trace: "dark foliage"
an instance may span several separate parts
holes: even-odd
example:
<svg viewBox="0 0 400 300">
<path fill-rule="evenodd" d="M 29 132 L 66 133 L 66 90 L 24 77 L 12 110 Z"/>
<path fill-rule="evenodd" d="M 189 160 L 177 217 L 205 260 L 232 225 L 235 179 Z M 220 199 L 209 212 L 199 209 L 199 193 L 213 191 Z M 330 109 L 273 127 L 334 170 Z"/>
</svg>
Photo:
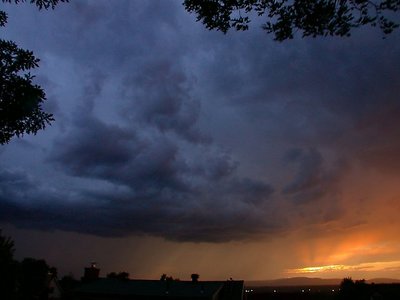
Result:
<svg viewBox="0 0 400 300">
<path fill-rule="evenodd" d="M 2 235 L 0 229 L 0 286 L 1 296 L 3 296 L 7 299 L 15 299 L 16 295 L 17 281 L 16 282 L 17 267 L 17 263 L 13 257 L 15 249 L 14 247 L 14 243 L 10 237 L 6 237 Z"/>
<path fill-rule="evenodd" d="M 343 300 L 358 300 L 369 299 L 370 297 L 370 288 L 371 287 L 366 284 L 365 280 L 358 280 L 354 281 L 350 278 L 344 278 L 341 283 L 340 286 L 340 296 L 339 298 Z"/>
<path fill-rule="evenodd" d="M 13 240 L 9 237 L 2 236 L 1 233 L 2 232 L 0 229 L 0 264 L 8 263 L 9 262 L 13 260 L 13 256 L 15 251 L 14 244 Z"/>
<path fill-rule="evenodd" d="M 11 138 L 15 136 L 19 137 L 25 134 L 34 134 L 43 129 L 54 120 L 51 114 L 44 112 L 42 108 L 43 101 L 46 100 L 45 93 L 42 88 L 31 81 L 35 78 L 28 71 L 37 67 L 39 60 L 30 51 L 19 48 L 14 42 L 0 39 L 0 144 L 4 144 L 9 142 Z M 32 0 L 28 1 L 22 0 L 2 0 L 3 3 L 17 3 L 28 2 L 34 4 L 40 9 L 54 8 L 58 2 L 68 2 L 68 0 Z M 7 22 L 7 15 L 4 11 L 0 11 L 0 26 L 4 27 Z"/>
<path fill-rule="evenodd" d="M 36 67 L 39 60 L 34 57 L 32 52 L 18 48 L 16 44 L 10 41 L 0 40 L 0 84 L 1 88 L 0 93 L 0 143 L 3 144 L 8 142 L 15 135 L 19 137 L 25 133 L 30 134 L 42 129 L 53 120 L 52 115 L 42 111 L 41 105 L 45 98 L 45 94 L 41 87 L 32 83 L 33 76 L 29 73 L 22 74 L 20 73 Z"/>
<path fill-rule="evenodd" d="M 193 282 L 198 282 L 200 275 L 195 273 L 193 274 L 191 274 L 191 278 Z"/>
<path fill-rule="evenodd" d="M 47 264 L 44 260 L 38 260 L 31 258 L 26 258 L 20 263 L 19 270 L 19 274 L 18 278 L 19 286 L 19 296 L 21 300 L 42 299 L 46 299 L 49 291 L 48 288 L 48 282 L 51 268 Z"/>
<path fill-rule="evenodd" d="M 49 292 L 49 283 L 51 279 L 56 278 L 57 272 L 56 268 L 48 266 L 45 260 L 39 260 L 32 258 L 26 258 L 21 262 L 16 261 L 13 256 L 15 250 L 13 240 L 9 237 L 2 236 L 0 229 L 0 298 L 10 300 L 47 300 Z"/>
<path fill-rule="evenodd" d="M 35 5 L 40 9 L 44 8 L 46 9 L 50 8 L 54 9 L 56 5 L 60 2 L 69 2 L 69 0 L 2 0 L 3 3 L 15 3 L 15 4 L 28 2 Z"/>
<path fill-rule="evenodd" d="M 318 0 L 314 1 L 304 0 L 289 1 L 285 0 L 184 0 L 185 10 L 197 14 L 197 20 L 202 21 L 206 28 L 219 30 L 225 33 L 231 28 L 238 30 L 248 30 L 252 15 L 264 18 L 263 29 L 274 35 L 275 40 L 281 41 L 293 38 L 296 31 L 300 31 L 303 37 L 310 36 L 314 37 L 321 36 L 349 36 L 353 28 L 367 25 L 378 26 L 384 34 L 390 34 L 398 25 L 390 17 L 400 9 L 400 0 L 377 0 L 373 1 L 367 0 Z"/>
<path fill-rule="evenodd" d="M 168 275 L 164 273 L 164 274 L 161 275 L 160 280 L 161 281 L 180 281 L 180 279 L 178 278 L 173 278 L 173 276 L 166 276 Z"/>
<path fill-rule="evenodd" d="M 123 272 L 115 273 L 117 272 L 112 272 L 108 274 L 107 273 L 107 278 L 112 278 L 125 280 L 123 279 L 129 279 L 129 273 L 127 272 Z"/>
</svg>

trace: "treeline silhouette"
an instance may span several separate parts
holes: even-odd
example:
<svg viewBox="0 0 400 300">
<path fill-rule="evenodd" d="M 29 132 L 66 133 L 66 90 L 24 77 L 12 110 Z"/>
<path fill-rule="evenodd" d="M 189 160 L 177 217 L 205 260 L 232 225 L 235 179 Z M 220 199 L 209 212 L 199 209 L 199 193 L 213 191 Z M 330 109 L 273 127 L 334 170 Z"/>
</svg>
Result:
<svg viewBox="0 0 400 300">
<path fill-rule="evenodd" d="M 9 237 L 3 236 L 0 228 L 0 299 L 11 300 L 48 300 L 53 291 L 54 286 L 53 283 L 60 289 L 62 299 L 71 299 L 74 289 L 80 285 L 84 280 L 77 280 L 71 275 L 67 275 L 58 280 L 57 273 L 57 269 L 48 265 L 45 259 L 25 258 L 21 261 L 17 261 L 14 257 L 15 249 L 14 241 Z M 124 280 L 129 280 L 129 272 L 122 272 L 112 272 L 107 274 L 107 278 L 112 278 Z"/>
<path fill-rule="evenodd" d="M 50 291 L 50 281 L 56 278 L 57 274 L 56 268 L 49 266 L 44 259 L 25 258 L 20 262 L 14 259 L 14 251 L 15 253 L 14 241 L 9 237 L 2 236 L 0 229 L 0 299 L 15 300 L 13 299 L 24 300 L 39 299 L 37 300 L 47 299 Z"/>
</svg>

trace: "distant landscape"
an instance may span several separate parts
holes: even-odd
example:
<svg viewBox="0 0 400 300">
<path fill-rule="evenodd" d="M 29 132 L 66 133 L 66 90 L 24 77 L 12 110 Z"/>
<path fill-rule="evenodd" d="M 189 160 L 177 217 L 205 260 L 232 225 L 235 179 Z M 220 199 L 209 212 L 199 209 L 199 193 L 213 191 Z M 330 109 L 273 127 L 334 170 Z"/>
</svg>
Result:
<svg viewBox="0 0 400 300">
<path fill-rule="evenodd" d="M 333 300 L 337 299 L 350 300 L 373 300 L 384 299 L 395 300 L 400 299 L 400 280 L 389 278 L 374 278 L 367 280 L 356 280 L 354 281 L 350 278 L 341 279 L 337 278 L 325 279 L 319 278 L 297 277 L 285 278 L 273 280 L 245 281 L 245 292 L 248 300 L 266 300 L 270 299 L 281 300 Z"/>
</svg>

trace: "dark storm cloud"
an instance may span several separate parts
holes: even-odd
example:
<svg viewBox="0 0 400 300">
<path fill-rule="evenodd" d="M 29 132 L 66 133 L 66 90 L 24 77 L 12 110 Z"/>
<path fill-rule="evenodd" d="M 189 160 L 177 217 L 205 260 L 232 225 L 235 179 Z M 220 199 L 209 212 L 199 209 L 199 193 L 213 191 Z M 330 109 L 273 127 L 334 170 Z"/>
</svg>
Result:
<svg viewBox="0 0 400 300">
<path fill-rule="evenodd" d="M 218 188 L 210 182 L 209 191 L 196 194 L 187 191 L 183 191 L 168 183 L 160 183 L 158 192 L 142 195 L 134 193 L 134 187 L 120 191 L 94 192 L 82 190 L 77 190 L 72 194 L 55 192 L 40 183 L 34 183 L 24 173 L 2 170 L 0 189 L 1 206 L 0 221 L 5 222 L 11 222 L 17 226 L 49 230 L 54 229 L 82 232 L 104 236 L 123 236 L 133 234 L 149 234 L 166 237 L 175 240 L 212 241 L 218 242 L 245 237 L 256 230 L 255 226 L 261 231 L 277 225 L 265 221 L 265 216 L 257 215 L 256 208 L 247 204 L 247 199 L 243 199 L 242 195 L 260 197 L 267 201 L 271 193 L 271 187 L 258 183 L 258 190 L 251 189 L 249 193 L 241 194 L 234 193 L 226 194 L 225 188 Z M 246 181 L 245 183 L 235 182 L 236 190 L 247 191 L 252 182 Z M 138 187 L 143 188 L 147 182 L 139 182 Z M 154 185 L 154 179 L 148 179 L 148 183 Z M 201 190 L 207 190 L 205 185 Z M 68 197 L 63 200 L 59 197 Z"/>
<path fill-rule="evenodd" d="M 240 51 L 227 51 L 224 47 L 219 48 L 216 57 L 224 57 L 222 61 L 215 60 L 212 69 L 212 81 L 213 92 L 248 115 L 249 120 L 256 121 L 262 130 L 276 139 L 281 136 L 295 143 L 329 144 L 331 146 L 351 129 L 353 125 L 366 115 L 394 103 L 398 103 L 398 95 L 400 64 L 398 58 L 400 51 L 397 32 L 387 40 L 383 40 L 373 31 L 361 31 L 350 39 L 309 39 L 290 41 L 283 44 L 275 44 L 255 34 L 231 36 L 229 41 L 231 48 Z M 247 52 L 250 44 L 252 48 L 252 55 L 240 55 Z M 264 51 L 268 48 L 273 51 Z"/>
<path fill-rule="evenodd" d="M 59 139 L 53 150 L 52 161 L 68 174 L 89 179 L 99 179 L 121 187 L 123 192 L 91 192 L 77 191 L 81 198 L 88 200 L 79 204 L 73 204 L 79 212 L 86 214 L 85 220 L 73 219 L 71 230 L 93 233 L 100 235 L 152 234 L 179 240 L 223 241 L 243 237 L 254 230 L 254 226 L 268 228 L 257 210 L 262 209 L 270 199 L 273 191 L 272 187 L 260 181 L 237 178 L 236 164 L 229 155 L 221 152 L 211 144 L 200 144 L 192 143 L 182 147 L 192 147 L 192 155 L 185 154 L 180 147 L 182 141 L 177 136 L 169 137 L 161 130 L 152 137 L 145 126 L 141 135 L 140 125 L 137 131 L 104 124 L 100 121 L 86 115 L 86 119 L 78 122 L 79 126 L 63 137 Z M 65 215 L 58 225 L 52 224 L 57 228 L 64 229 Z M 46 210 L 37 214 L 42 214 L 45 220 Z M 62 213 L 62 207 L 55 214 Z M 86 206 L 87 201 L 92 204 Z"/>
<path fill-rule="evenodd" d="M 48 224 L 55 228 L 108 236 L 138 234 L 148 234 L 161 236 L 176 240 L 211 241 L 224 241 L 243 238 L 252 232 L 260 232 L 278 226 L 271 219 L 265 220 L 265 214 L 260 214 L 260 210 L 266 210 L 274 189 L 265 182 L 239 176 L 237 163 L 230 154 L 214 144 L 197 126 L 200 104 L 190 96 L 190 83 L 186 75 L 170 62 L 163 61 L 141 65 L 141 69 L 124 79 L 122 91 L 118 93 L 122 100 L 118 102 L 117 111 L 119 118 L 115 124 L 110 124 L 97 118 L 95 100 L 104 94 L 103 80 L 93 73 L 87 79 L 88 88 L 84 88 L 70 128 L 66 133 L 56 139 L 49 159 L 60 171 L 72 176 L 97 181 L 93 185 L 105 183 L 109 188 L 94 191 L 76 190 L 79 200 L 70 201 L 71 208 L 87 216 L 83 219 L 74 215 L 59 217 L 60 224 Z M 52 205 L 53 215 L 62 214 L 63 206 Z M 43 223 L 50 208 L 34 212 L 43 216 Z M 69 219 L 68 226 L 64 223 Z"/>
<path fill-rule="evenodd" d="M 328 181 L 328 178 L 324 178 L 325 176 L 322 165 L 323 160 L 321 154 L 314 149 L 310 149 L 305 153 L 299 149 L 293 149 L 288 151 L 287 156 L 286 156 L 289 163 L 298 163 L 298 169 L 297 173 L 295 177 L 282 191 L 286 194 L 292 194 L 301 192 L 305 190 L 313 189 L 320 186 L 321 181 Z"/>
<path fill-rule="evenodd" d="M 1 195 L 24 193 L 33 189 L 35 185 L 26 173 L 20 170 L 16 170 L 10 171 L 11 170 L 0 169 L 0 185 Z"/>
<path fill-rule="evenodd" d="M 324 198 L 328 196 L 328 201 L 335 201 L 335 197 L 338 192 L 338 181 L 343 173 L 347 169 L 347 165 L 342 161 L 334 161 L 333 165 L 329 166 L 319 151 L 314 148 L 310 148 L 305 150 L 297 148 L 289 149 L 284 156 L 284 162 L 287 166 L 294 165 L 296 170 L 292 179 L 282 188 L 282 193 L 293 201 L 294 204 L 299 204 L 303 205 L 311 201 L 320 205 L 324 204 Z M 326 208 L 330 209 L 331 205 Z"/>
<path fill-rule="evenodd" d="M 264 202 L 271 197 L 274 191 L 272 187 L 268 185 L 261 181 L 258 181 L 246 179 L 236 180 L 231 182 L 224 192 L 231 197 L 239 197 L 247 203 L 253 204 L 256 206 Z"/>
<path fill-rule="evenodd" d="M 179 135 L 192 142 L 205 142 L 209 140 L 195 126 L 199 116 L 200 108 L 199 102 L 191 98 L 189 91 L 190 82 L 184 72 L 178 69 L 171 59 L 168 60 L 151 62 L 145 65 L 141 66 L 141 70 L 131 77 L 126 78 L 124 84 L 125 90 L 123 91 L 124 97 L 131 100 L 124 108 L 122 115 L 126 118 L 144 122 L 149 126 L 154 126 L 161 131 L 171 131 Z"/>
<path fill-rule="evenodd" d="M 106 167 L 116 168 L 124 164 L 132 158 L 139 151 L 140 145 L 137 141 L 134 133 L 120 128 L 116 126 L 107 125 L 93 118 L 88 117 L 88 119 L 81 123 L 81 128 L 75 132 L 65 137 L 65 142 L 60 141 L 53 159 L 64 165 L 72 174 L 81 175 L 95 175 L 102 172 L 97 168 Z"/>
<path fill-rule="evenodd" d="M 372 112 L 366 114 L 354 124 L 353 131 L 345 136 L 340 142 L 350 150 L 353 157 L 362 163 L 384 174 L 397 175 L 400 169 L 399 159 L 400 143 L 400 101 L 395 104 L 386 103 Z"/>
<path fill-rule="evenodd" d="M 93 120 L 82 122 L 83 128 L 74 130 L 59 141 L 54 150 L 52 160 L 60 166 L 70 174 L 76 176 L 102 179 L 130 186 L 139 185 L 146 182 L 146 186 L 156 185 L 160 182 L 177 182 L 175 175 L 180 164 L 176 161 L 177 150 L 176 146 L 166 139 L 162 137 L 158 139 L 150 139 L 140 138 L 135 134 L 126 129 L 124 129 L 114 126 L 107 125 L 98 120 Z M 142 189 L 146 189 L 143 184 Z"/>
</svg>

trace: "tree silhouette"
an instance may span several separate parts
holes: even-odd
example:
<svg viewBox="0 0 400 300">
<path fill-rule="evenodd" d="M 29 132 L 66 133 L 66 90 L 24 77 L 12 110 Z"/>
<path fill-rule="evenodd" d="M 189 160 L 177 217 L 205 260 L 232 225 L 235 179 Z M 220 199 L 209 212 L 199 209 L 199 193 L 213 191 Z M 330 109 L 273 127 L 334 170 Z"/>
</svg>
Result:
<svg viewBox="0 0 400 300">
<path fill-rule="evenodd" d="M 303 37 L 310 36 L 349 36 L 352 29 L 366 25 L 379 26 L 385 35 L 390 33 L 399 26 L 387 16 L 400 9 L 400 0 L 317 0 L 313 1 L 305 0 L 290 1 L 286 0 L 184 0 L 183 4 L 186 10 L 197 14 L 197 21 L 202 21 L 206 28 L 219 30 L 225 33 L 231 28 L 238 30 L 247 30 L 251 21 L 251 15 L 264 18 L 263 29 L 274 35 L 274 39 L 280 41 L 293 38 L 296 31 L 300 31 Z"/>
<path fill-rule="evenodd" d="M 200 275 L 195 273 L 191 274 L 192 283 L 193 282 L 198 282 Z"/>
<path fill-rule="evenodd" d="M 343 279 L 340 285 L 340 295 L 339 299 L 346 300 L 359 300 L 368 299 L 368 284 L 367 286 L 365 279 L 353 281 L 352 278 L 348 277 Z"/>
<path fill-rule="evenodd" d="M 39 260 L 32 258 L 26 258 L 21 262 L 16 261 L 13 256 L 15 249 L 13 240 L 9 237 L 2 236 L 0 229 L 0 299 L 15 300 L 47 300 L 49 292 L 49 280 L 58 274 L 56 268 L 48 266 L 45 260 Z"/>
<path fill-rule="evenodd" d="M 34 134 L 43 129 L 54 120 L 52 115 L 43 111 L 42 105 L 46 98 L 44 90 L 39 86 L 33 83 L 34 76 L 31 75 L 29 71 L 37 67 L 40 60 L 36 58 L 31 51 L 19 48 L 14 42 L 0 39 L 0 144 L 8 143 L 13 136 L 21 137 L 24 134 Z M 29 2 L 35 5 L 40 9 L 54 8 L 58 2 L 68 2 L 68 0 L 2 0 L 3 3 L 14 3 Z M 0 27 L 4 27 L 7 22 L 7 15 L 4 11 L 0 11 Z"/>
<path fill-rule="evenodd" d="M 45 260 L 39 260 L 32 258 L 26 258 L 19 264 L 19 274 L 18 278 L 19 288 L 19 296 L 21 300 L 42 299 L 44 300 L 47 299 L 49 291 L 48 286 L 49 276 L 53 274 L 52 272 L 56 272 L 55 268 L 50 268 L 47 264 Z"/>
<path fill-rule="evenodd" d="M 124 272 L 115 273 L 117 272 L 112 272 L 107 274 L 107 278 L 124 279 L 122 280 L 127 279 L 129 279 L 130 274 L 128 272 L 122 271 Z"/>
<path fill-rule="evenodd" d="M 160 280 L 161 281 L 171 281 L 176 280 L 174 281 L 179 281 L 179 278 L 174 279 L 173 276 L 166 276 L 168 275 L 164 273 L 164 274 L 161 275 Z"/>
<path fill-rule="evenodd" d="M 17 280 L 16 282 L 17 263 L 14 259 L 13 255 L 15 250 L 13 241 L 10 237 L 6 237 L 2 235 L 0 229 L 0 289 L 1 293 L 0 295 L 6 299 L 16 299 L 16 294 Z"/>
<path fill-rule="evenodd" d="M 12 261 L 15 250 L 14 242 L 10 237 L 6 237 L 2 235 L 2 231 L 0 228 L 0 263 L 6 263 Z"/>
</svg>

